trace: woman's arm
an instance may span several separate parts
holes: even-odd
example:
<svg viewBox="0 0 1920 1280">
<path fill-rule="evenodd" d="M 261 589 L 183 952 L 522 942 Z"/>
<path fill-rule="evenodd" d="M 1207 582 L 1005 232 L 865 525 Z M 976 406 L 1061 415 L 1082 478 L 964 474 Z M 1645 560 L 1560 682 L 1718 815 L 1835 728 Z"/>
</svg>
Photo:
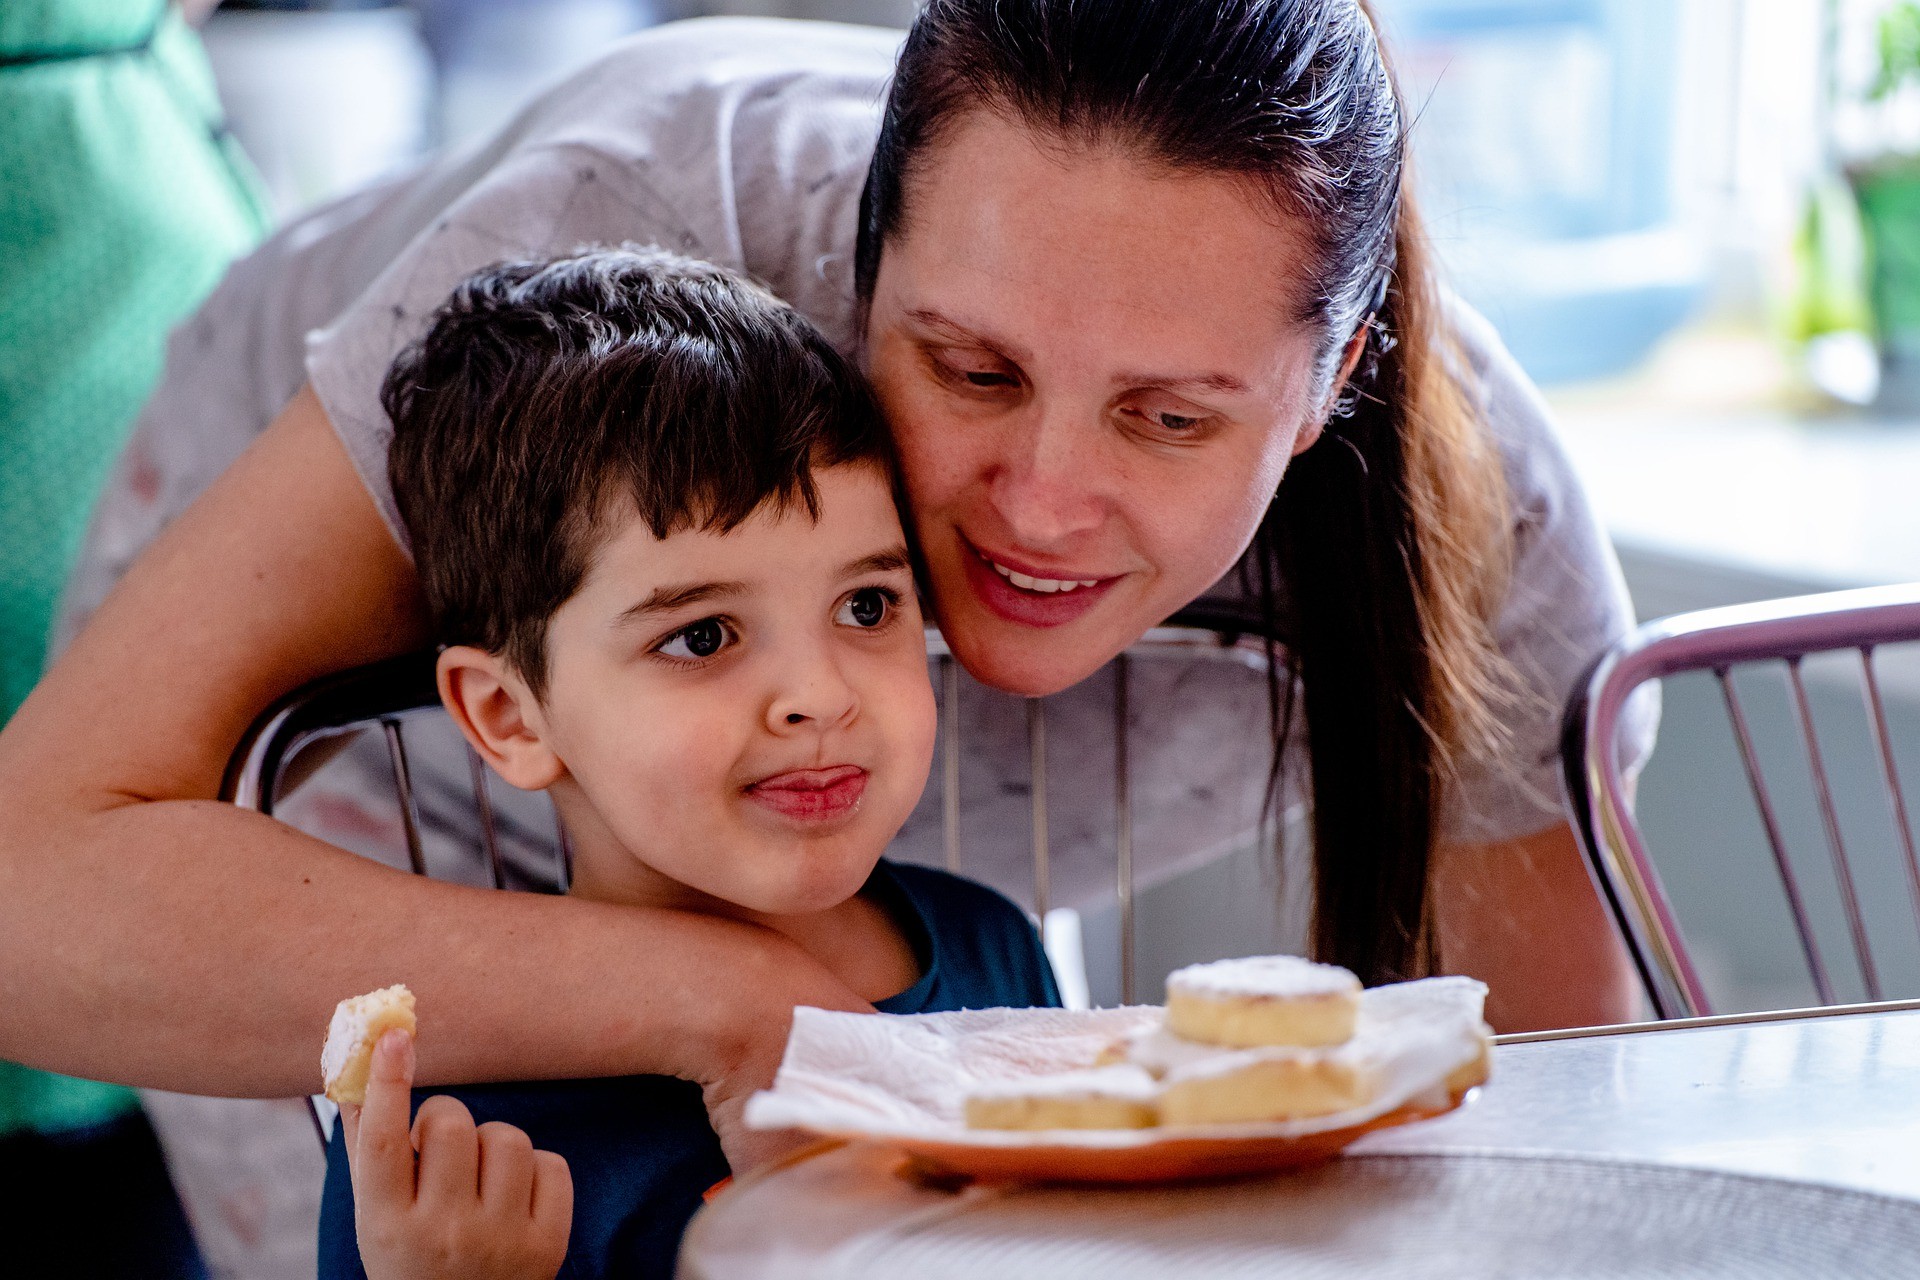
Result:
<svg viewBox="0 0 1920 1280">
<path fill-rule="evenodd" d="M 214 799 L 229 751 L 260 708 L 314 676 L 418 647 L 426 638 L 417 584 L 313 395 L 304 389 L 262 437 L 140 559 L 0 737 L 0 1056 L 68 1073 L 206 1094 L 293 1095 L 314 1088 L 317 1041 L 338 998 L 398 980 L 412 985 L 436 1031 L 419 1064 L 425 1083 L 656 1072 L 701 1081 L 724 1123 L 776 1066 L 794 1003 L 866 1008 L 797 948 L 767 931 L 720 921 L 428 882 L 387 869 Z"/>
<path fill-rule="evenodd" d="M 1640 1007 L 1639 981 L 1609 914 L 1594 887 L 1572 829 L 1559 825 L 1517 840 L 1496 844 L 1447 846 L 1438 851 L 1431 881 L 1443 972 L 1468 974 L 1489 984 L 1487 1019 L 1501 1033 L 1635 1021 Z"/>
</svg>

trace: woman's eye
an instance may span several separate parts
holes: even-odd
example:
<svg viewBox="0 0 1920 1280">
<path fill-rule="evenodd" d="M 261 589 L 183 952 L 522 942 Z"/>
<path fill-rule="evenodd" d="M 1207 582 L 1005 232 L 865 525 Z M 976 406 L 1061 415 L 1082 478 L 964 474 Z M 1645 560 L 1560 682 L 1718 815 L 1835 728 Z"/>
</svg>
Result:
<svg viewBox="0 0 1920 1280">
<path fill-rule="evenodd" d="M 876 628 L 886 620 L 894 602 L 891 593 L 879 588 L 865 588 L 853 592 L 843 603 L 835 618 L 836 623 L 866 629 Z"/>
<path fill-rule="evenodd" d="M 995 390 L 1018 386 L 1018 376 L 991 357 L 958 355 L 946 357 L 934 356 L 934 362 L 942 375 L 949 381 L 972 389 Z"/>
<path fill-rule="evenodd" d="M 726 624 L 717 618 L 709 618 L 693 623 L 670 636 L 656 651 L 664 656 L 686 660 L 697 660 L 711 657 L 727 645 L 731 637 Z"/>
<path fill-rule="evenodd" d="M 1176 436 L 1197 434 L 1209 421 L 1209 416 L 1203 413 L 1187 413 L 1135 405 L 1128 412 L 1138 420 L 1143 421 L 1149 429 L 1165 436 Z"/>
</svg>

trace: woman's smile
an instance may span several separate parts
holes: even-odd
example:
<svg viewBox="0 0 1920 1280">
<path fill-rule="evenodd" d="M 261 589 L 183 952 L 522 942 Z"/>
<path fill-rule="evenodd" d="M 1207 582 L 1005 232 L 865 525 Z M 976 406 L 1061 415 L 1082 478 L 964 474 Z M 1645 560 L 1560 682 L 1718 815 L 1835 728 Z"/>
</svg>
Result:
<svg viewBox="0 0 1920 1280">
<path fill-rule="evenodd" d="M 1095 607 L 1124 575 L 1099 575 L 1064 569 L 1049 569 L 985 552 L 956 530 L 963 552 L 966 584 L 985 608 L 1007 621 L 1034 627 L 1055 627 L 1078 619 Z"/>
</svg>

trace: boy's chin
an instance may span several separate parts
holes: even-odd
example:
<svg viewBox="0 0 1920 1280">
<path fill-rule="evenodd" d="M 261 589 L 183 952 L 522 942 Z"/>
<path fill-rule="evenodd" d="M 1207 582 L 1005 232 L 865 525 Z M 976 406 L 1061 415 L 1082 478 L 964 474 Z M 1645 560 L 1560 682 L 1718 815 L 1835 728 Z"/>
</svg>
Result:
<svg viewBox="0 0 1920 1280">
<path fill-rule="evenodd" d="M 863 858 L 835 859 L 833 865 L 814 864 L 795 869 L 798 874 L 778 877 L 753 893 L 754 903 L 740 903 L 764 915 L 804 915 L 829 910 L 842 904 L 856 895 L 866 883 L 878 859 L 878 853 Z"/>
</svg>

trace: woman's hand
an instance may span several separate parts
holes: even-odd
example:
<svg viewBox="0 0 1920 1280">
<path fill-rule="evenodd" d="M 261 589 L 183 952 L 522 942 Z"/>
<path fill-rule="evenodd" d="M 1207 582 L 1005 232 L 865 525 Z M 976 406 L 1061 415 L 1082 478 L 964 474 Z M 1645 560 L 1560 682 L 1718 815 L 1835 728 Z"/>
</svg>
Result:
<svg viewBox="0 0 1920 1280">
<path fill-rule="evenodd" d="M 388 1031 L 375 1048 L 364 1107 L 342 1107 L 342 1121 L 353 1181 L 357 1239 L 368 1280 L 520 1280 L 527 1277 L 551 1280 L 564 1262 L 570 1230 L 573 1194 L 569 1167 L 559 1154 L 535 1150 L 524 1131 L 498 1121 L 476 1127 L 467 1108 L 451 1096 L 431 1096 L 408 1128 L 414 1064 L 412 1038 L 402 1031 Z"/>
</svg>

